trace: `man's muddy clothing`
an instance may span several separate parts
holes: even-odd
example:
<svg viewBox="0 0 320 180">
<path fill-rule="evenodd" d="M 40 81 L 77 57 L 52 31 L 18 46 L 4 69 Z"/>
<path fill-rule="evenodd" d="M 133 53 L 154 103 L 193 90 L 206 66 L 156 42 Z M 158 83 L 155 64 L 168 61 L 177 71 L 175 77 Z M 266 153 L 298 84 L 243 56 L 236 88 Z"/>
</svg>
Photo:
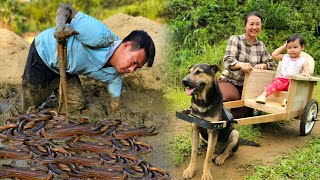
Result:
<svg viewBox="0 0 320 180">
<path fill-rule="evenodd" d="M 111 30 L 98 20 L 79 11 L 68 25 L 78 32 L 79 34 L 71 36 L 67 39 L 67 64 L 66 66 L 68 90 L 68 101 L 71 107 L 78 109 L 82 109 L 85 104 L 85 98 L 82 91 L 80 80 L 78 75 L 85 75 L 109 84 L 107 85 L 110 96 L 116 98 L 120 97 L 121 92 L 122 80 L 121 76 L 114 67 L 105 67 L 105 65 L 113 54 L 116 48 L 120 45 L 121 41 Z M 57 51 L 57 41 L 54 37 L 55 28 L 51 28 L 38 34 L 31 46 L 23 77 L 22 109 L 24 113 L 29 106 L 38 106 L 54 91 L 58 89 L 59 85 L 59 65 Z"/>
<path fill-rule="evenodd" d="M 28 56 L 22 82 L 22 102 L 21 104 L 22 112 L 26 112 L 30 106 L 35 106 L 37 107 L 42 104 L 47 97 L 53 92 L 59 88 L 60 75 L 50 70 L 47 66 L 41 59 L 37 52 L 35 46 L 34 41 L 31 45 Z M 79 77 L 76 75 L 67 74 L 68 88 L 67 86 L 68 94 L 68 101 L 71 107 L 76 109 L 80 109 L 84 108 L 85 104 L 85 100 L 83 94 Z"/>
</svg>

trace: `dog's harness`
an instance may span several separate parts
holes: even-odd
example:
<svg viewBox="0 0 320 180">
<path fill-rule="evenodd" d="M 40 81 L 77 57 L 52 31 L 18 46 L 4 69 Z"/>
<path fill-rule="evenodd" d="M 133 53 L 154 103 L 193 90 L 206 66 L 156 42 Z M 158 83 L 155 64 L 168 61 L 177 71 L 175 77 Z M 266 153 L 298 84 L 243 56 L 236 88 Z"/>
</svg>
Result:
<svg viewBox="0 0 320 180">
<path fill-rule="evenodd" d="M 236 123 L 236 121 L 234 121 L 234 117 L 233 116 L 228 109 L 226 109 L 223 105 L 223 118 L 226 122 L 227 121 L 228 124 Z"/>
<path fill-rule="evenodd" d="M 216 141 L 223 142 L 227 142 L 229 138 L 230 134 L 234 128 L 232 125 L 232 123 L 236 123 L 236 120 L 235 122 L 232 114 L 231 114 L 229 110 L 227 110 L 224 106 L 223 109 L 223 119 L 225 119 L 227 123 L 226 127 L 218 130 L 218 140 Z"/>
<path fill-rule="evenodd" d="M 224 107 L 223 108 L 223 115 L 222 113 L 223 120 L 221 121 L 215 122 L 211 122 L 203 119 L 191 114 L 190 111 L 191 110 L 185 110 L 177 111 L 176 113 L 176 117 L 191 123 L 195 123 L 198 126 L 208 129 L 216 130 L 220 130 L 227 127 L 230 127 L 233 122 L 235 122 L 232 114 Z"/>
</svg>

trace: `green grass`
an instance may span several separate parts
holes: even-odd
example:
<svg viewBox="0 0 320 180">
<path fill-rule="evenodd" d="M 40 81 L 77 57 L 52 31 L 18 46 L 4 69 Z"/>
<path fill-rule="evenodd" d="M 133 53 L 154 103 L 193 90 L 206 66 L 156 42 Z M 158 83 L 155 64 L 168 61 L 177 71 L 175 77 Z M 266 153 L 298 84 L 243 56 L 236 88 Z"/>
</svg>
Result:
<svg viewBox="0 0 320 180">
<path fill-rule="evenodd" d="M 286 156 L 279 157 L 274 164 L 269 166 L 265 166 L 261 165 L 255 168 L 253 175 L 246 178 L 251 180 L 260 179 L 320 179 L 320 167 L 319 169 L 320 161 L 319 155 L 320 153 L 320 137 L 315 137 L 310 141 L 306 147 L 299 150 Z"/>
<path fill-rule="evenodd" d="M 185 92 L 183 90 L 176 88 L 169 88 L 171 89 L 167 89 L 166 88 L 164 97 L 166 100 L 166 107 L 168 112 L 170 113 L 174 113 L 178 110 L 185 109 L 189 109 L 190 106 L 191 96 L 187 96 Z"/>
<path fill-rule="evenodd" d="M 190 138 L 191 136 L 190 127 L 187 131 L 182 134 L 178 134 L 171 139 L 169 140 L 169 144 L 168 146 L 170 150 L 170 155 L 171 163 L 173 163 L 175 165 L 179 165 L 183 162 L 185 161 L 186 157 L 188 157 L 190 155 L 191 151 L 191 142 Z"/>
<path fill-rule="evenodd" d="M 165 4 L 163 1 L 159 0 L 148 0 L 141 2 L 137 1 L 136 3 L 119 7 L 117 7 L 113 9 L 108 9 L 104 11 L 99 14 L 99 17 L 108 17 L 115 14 L 120 13 L 129 14 L 127 15 L 136 16 L 142 16 L 146 18 L 148 18 L 152 20 L 157 20 L 162 21 L 161 18 L 165 8 Z"/>
<path fill-rule="evenodd" d="M 312 98 L 317 100 L 319 104 L 320 98 L 320 84 L 318 83 L 315 87 L 313 91 L 313 94 Z"/>
<path fill-rule="evenodd" d="M 172 163 L 177 166 L 184 162 L 186 158 L 190 156 L 192 146 L 191 143 L 191 128 L 187 128 L 185 132 L 178 134 L 171 139 L 170 138 L 168 146 L 170 150 L 170 155 L 171 163 Z M 199 152 L 201 149 L 205 147 L 206 149 L 206 144 L 205 142 L 201 140 L 198 145 Z"/>
<path fill-rule="evenodd" d="M 190 155 L 191 149 L 191 143 L 190 139 L 191 129 L 188 127 L 184 133 L 176 134 L 169 140 L 169 144 L 168 144 L 171 162 L 171 163 L 175 165 L 179 165 Z M 190 105 L 191 96 L 187 96 L 183 90 L 176 88 L 169 88 L 165 90 L 164 99 L 165 97 L 167 112 L 168 112 L 173 115 L 176 111 L 184 109 L 189 109 Z"/>
<path fill-rule="evenodd" d="M 235 128 L 239 131 L 240 135 L 241 138 L 252 141 L 256 142 L 260 141 L 259 140 L 260 135 L 261 137 L 260 128 L 253 128 L 253 126 L 251 125 L 241 126 L 235 125 Z"/>
</svg>

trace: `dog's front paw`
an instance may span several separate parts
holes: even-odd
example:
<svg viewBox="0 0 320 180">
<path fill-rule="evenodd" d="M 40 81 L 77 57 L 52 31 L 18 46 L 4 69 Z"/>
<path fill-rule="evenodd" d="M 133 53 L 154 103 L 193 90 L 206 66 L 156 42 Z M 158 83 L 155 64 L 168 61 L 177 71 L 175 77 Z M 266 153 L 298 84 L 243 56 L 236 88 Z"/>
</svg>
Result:
<svg viewBox="0 0 320 180">
<path fill-rule="evenodd" d="M 202 176 L 201 180 L 213 180 L 212 176 L 211 175 L 210 171 L 204 171 Z"/>
<path fill-rule="evenodd" d="M 189 168 L 191 167 L 187 168 L 188 169 L 184 170 L 183 175 L 183 179 L 189 179 L 193 177 L 194 176 L 194 172 L 195 172 L 194 168 Z"/>
<path fill-rule="evenodd" d="M 219 155 L 219 156 L 215 158 L 215 163 L 218 165 L 222 165 L 223 164 L 225 160 L 228 156 L 224 154 L 223 154 Z"/>
</svg>

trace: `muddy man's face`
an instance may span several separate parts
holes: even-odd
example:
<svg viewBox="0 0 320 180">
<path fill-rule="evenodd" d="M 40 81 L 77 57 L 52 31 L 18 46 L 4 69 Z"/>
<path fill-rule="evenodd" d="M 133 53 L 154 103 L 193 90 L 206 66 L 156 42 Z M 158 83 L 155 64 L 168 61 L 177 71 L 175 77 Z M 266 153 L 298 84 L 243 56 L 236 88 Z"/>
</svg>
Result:
<svg viewBox="0 0 320 180">
<path fill-rule="evenodd" d="M 120 75 L 121 74 L 134 72 L 137 68 L 141 68 L 146 62 L 146 54 L 144 49 L 137 50 L 135 51 L 131 50 L 132 45 L 131 42 L 125 42 L 118 47 L 120 51 L 119 56 L 117 61 L 115 61 L 113 65 Z"/>
</svg>

